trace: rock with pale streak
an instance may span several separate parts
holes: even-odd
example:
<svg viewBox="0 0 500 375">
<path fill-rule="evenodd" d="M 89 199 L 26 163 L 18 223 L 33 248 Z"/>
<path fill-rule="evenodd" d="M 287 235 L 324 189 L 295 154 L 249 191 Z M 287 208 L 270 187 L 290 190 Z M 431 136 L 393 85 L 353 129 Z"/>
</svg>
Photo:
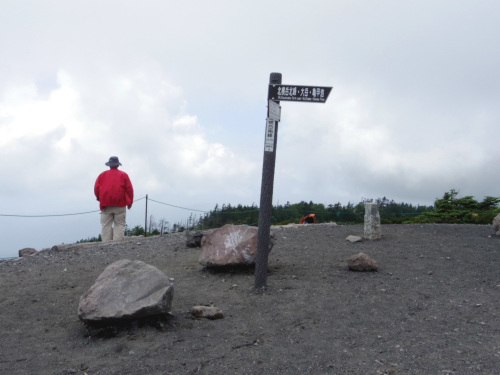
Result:
<svg viewBox="0 0 500 375">
<path fill-rule="evenodd" d="M 235 225 L 227 224 L 222 227 L 215 230 L 203 237 L 201 242 L 202 252 L 198 261 L 204 266 L 209 267 L 238 266 L 247 266 L 255 264 L 255 258 L 257 250 L 258 236 L 258 228 L 245 225 Z M 273 240 L 273 236 L 270 240 L 272 249 Z"/>
</svg>

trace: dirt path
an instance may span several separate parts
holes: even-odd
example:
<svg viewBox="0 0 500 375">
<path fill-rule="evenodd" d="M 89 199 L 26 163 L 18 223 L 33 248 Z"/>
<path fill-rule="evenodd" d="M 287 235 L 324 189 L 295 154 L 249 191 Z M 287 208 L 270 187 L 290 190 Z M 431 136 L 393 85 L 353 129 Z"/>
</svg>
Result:
<svg viewBox="0 0 500 375">
<path fill-rule="evenodd" d="M 204 269 L 197 261 L 201 250 L 186 248 L 183 234 L 132 240 L 105 246 L 101 244 L 72 247 L 57 251 L 45 251 L 31 257 L 0 262 L 0 374 L 131 374 L 435 374 L 500 374 L 500 239 L 491 236 L 492 226 L 456 225 L 385 225 L 382 240 L 351 243 L 344 239 L 351 234 L 362 235 L 362 226 L 303 225 L 297 228 L 275 228 L 276 243 L 269 258 L 268 290 L 262 295 L 253 293 L 253 270 L 238 270 L 215 273 Z M 89 330 L 77 317 L 78 300 L 108 264 L 123 258 L 142 260 L 157 267 L 175 279 L 175 294 L 171 318 L 149 324 L 135 323 L 121 329 Z M 362 250 L 379 263 L 379 272 L 361 273 L 348 271 L 346 259 Z M 212 303 L 224 311 L 225 318 L 220 320 L 193 319 L 189 312 L 193 305 Z"/>
</svg>

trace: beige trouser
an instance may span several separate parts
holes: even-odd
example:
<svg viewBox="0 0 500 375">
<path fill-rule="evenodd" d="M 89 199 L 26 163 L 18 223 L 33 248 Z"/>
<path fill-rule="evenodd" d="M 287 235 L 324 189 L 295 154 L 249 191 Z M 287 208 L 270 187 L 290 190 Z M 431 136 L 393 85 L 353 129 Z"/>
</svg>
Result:
<svg viewBox="0 0 500 375">
<path fill-rule="evenodd" d="M 118 240 L 124 238 L 124 234 L 126 223 L 126 207 L 121 207 L 109 206 L 104 208 L 101 212 L 102 237 L 102 242 L 105 242 L 113 240 Z"/>
</svg>

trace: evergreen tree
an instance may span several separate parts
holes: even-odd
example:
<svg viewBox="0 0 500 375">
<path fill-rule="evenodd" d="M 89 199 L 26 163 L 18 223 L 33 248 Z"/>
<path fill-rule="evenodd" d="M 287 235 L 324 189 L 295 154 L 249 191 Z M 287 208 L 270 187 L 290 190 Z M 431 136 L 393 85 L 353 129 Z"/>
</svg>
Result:
<svg viewBox="0 0 500 375">
<path fill-rule="evenodd" d="M 466 196 L 461 198 L 457 198 L 459 192 L 453 189 L 444 194 L 442 199 L 436 199 L 434 206 L 434 210 L 426 212 L 419 216 L 411 220 L 412 222 L 425 223 L 462 223 L 485 224 L 490 224 L 500 210 L 496 207 L 500 202 L 500 198 L 487 197 L 481 202 L 476 201 L 472 196 Z"/>
</svg>

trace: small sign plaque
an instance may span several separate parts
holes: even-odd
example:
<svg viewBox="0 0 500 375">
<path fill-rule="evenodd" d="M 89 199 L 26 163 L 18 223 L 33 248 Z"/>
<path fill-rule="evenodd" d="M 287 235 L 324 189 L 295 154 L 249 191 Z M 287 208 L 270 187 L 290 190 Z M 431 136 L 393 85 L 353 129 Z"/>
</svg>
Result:
<svg viewBox="0 0 500 375">
<path fill-rule="evenodd" d="M 275 131 L 275 120 L 270 118 L 268 118 L 266 124 L 265 148 L 266 153 L 267 152 L 272 152 L 274 151 Z"/>
<path fill-rule="evenodd" d="M 276 121 L 280 121 L 281 110 L 281 106 L 277 103 L 271 100 L 267 101 L 269 102 L 268 106 L 269 110 L 268 112 L 269 114 L 269 118 L 274 120 Z"/>
<path fill-rule="evenodd" d="M 315 86 L 284 85 L 270 85 L 269 87 L 269 100 L 280 101 L 288 101 L 312 103 L 325 103 L 333 87 Z"/>
</svg>

